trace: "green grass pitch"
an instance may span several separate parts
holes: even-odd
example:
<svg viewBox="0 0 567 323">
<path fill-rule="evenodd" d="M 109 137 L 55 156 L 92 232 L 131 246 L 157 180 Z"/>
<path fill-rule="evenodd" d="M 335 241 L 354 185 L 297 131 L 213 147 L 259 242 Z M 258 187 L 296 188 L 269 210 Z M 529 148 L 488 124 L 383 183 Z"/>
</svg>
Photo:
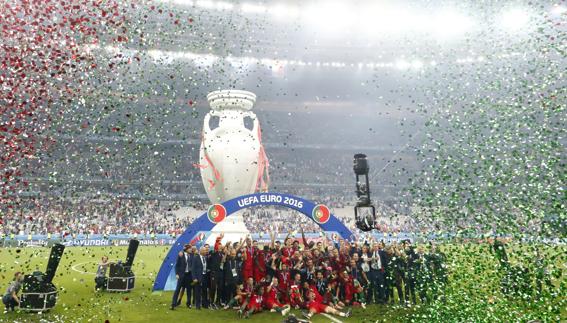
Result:
<svg viewBox="0 0 567 323">
<path fill-rule="evenodd" d="M 254 315 L 249 320 L 239 320 L 235 311 L 189 309 L 182 305 L 174 311 L 169 310 L 172 292 L 151 292 L 154 278 L 169 247 L 157 246 L 141 246 L 135 259 L 133 270 L 137 276 L 135 289 L 129 293 L 94 293 L 94 274 L 97 263 L 102 255 L 108 255 L 111 260 L 125 260 L 126 247 L 67 247 L 54 281 L 59 290 L 59 300 L 55 308 L 45 313 L 0 313 L 0 322 L 106 322 L 208 322 L 281 322 L 282 318 L 279 314 L 266 312 Z M 450 284 L 447 288 L 447 300 L 441 304 L 435 304 L 429 307 L 416 307 L 408 308 L 390 305 L 383 306 L 371 305 L 366 311 L 356 307 L 350 319 L 337 318 L 344 322 L 392 322 L 413 320 L 429 322 L 443 319 L 448 322 L 509 320 L 516 321 L 526 321 L 530 319 L 541 319 L 545 321 L 557 321 L 565 318 L 565 280 L 564 269 L 566 249 L 562 247 L 549 248 L 548 253 L 554 260 L 552 267 L 559 271 L 559 276 L 554 281 L 559 291 L 559 296 L 548 297 L 540 301 L 510 301 L 500 295 L 495 262 L 486 245 L 451 245 L 444 248 L 447 255 L 450 275 Z M 43 247 L 0 248 L 0 289 L 4 292 L 15 271 L 31 272 L 36 270 L 45 271 L 50 249 Z M 318 315 L 313 318 L 312 322 L 331 322 L 326 316 Z M 300 315 L 299 311 L 291 312 Z"/>
<path fill-rule="evenodd" d="M 136 275 L 136 288 L 130 293 L 94 293 L 94 275 L 97 263 L 102 255 L 108 255 L 111 260 L 125 260 L 127 247 L 67 247 L 53 282 L 59 289 L 59 299 L 55 308 L 45 313 L 8 313 L 0 314 L 0 322 L 39 322 L 43 320 L 59 322 L 137 322 L 240 322 L 235 311 L 187 309 L 183 304 L 174 311 L 169 310 L 171 302 L 172 292 L 152 292 L 151 290 L 155 276 L 169 247 L 155 246 L 141 246 L 135 259 L 133 271 Z M 0 248 L 1 273 L 0 286 L 4 292 L 15 271 L 31 272 L 36 270 L 45 271 L 50 249 L 41 247 L 27 248 Z M 364 321 L 373 322 L 379 318 L 391 320 L 398 316 L 399 312 L 409 310 L 383 306 L 379 308 L 371 306 L 365 311 L 355 308 L 353 317 L 349 319 L 340 319 L 345 322 L 359 322 Z M 280 314 L 267 312 L 254 315 L 246 321 L 255 322 L 279 322 L 283 319 Z M 319 315 L 312 322 L 329 322 L 329 318 Z M 299 316 L 299 311 L 291 311 Z"/>
</svg>

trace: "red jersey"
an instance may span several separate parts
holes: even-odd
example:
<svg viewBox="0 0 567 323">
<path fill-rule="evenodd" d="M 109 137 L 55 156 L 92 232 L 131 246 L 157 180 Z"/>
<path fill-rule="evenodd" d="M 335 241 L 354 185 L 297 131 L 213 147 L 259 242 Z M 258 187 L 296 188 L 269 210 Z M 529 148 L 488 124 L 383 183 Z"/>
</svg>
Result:
<svg viewBox="0 0 567 323">
<path fill-rule="evenodd" d="M 348 264 L 349 264 L 349 260 L 348 255 L 342 254 L 341 253 L 339 257 L 340 259 L 340 271 L 341 271 L 345 270 Z"/>
<path fill-rule="evenodd" d="M 340 281 L 340 286 L 342 290 L 344 293 L 344 300 L 349 302 L 352 300 L 354 292 L 354 284 L 352 278 L 350 276 L 346 279 L 341 278 Z"/>
<path fill-rule="evenodd" d="M 264 295 L 265 301 L 277 301 L 278 297 L 277 296 L 278 293 L 276 288 L 275 286 L 271 288 L 270 289 L 270 290 L 265 292 Z"/>
<path fill-rule="evenodd" d="M 256 250 L 255 255 L 255 264 L 257 263 L 259 267 L 263 268 L 263 271 L 265 271 L 266 265 L 265 256 L 263 251 L 261 250 Z"/>
<path fill-rule="evenodd" d="M 287 294 L 288 292 L 287 288 L 285 289 L 283 289 L 278 286 L 277 289 L 278 294 L 282 303 L 285 304 L 289 303 L 289 298 Z"/>
<path fill-rule="evenodd" d="M 296 285 L 292 285 L 290 288 L 290 302 L 291 306 L 297 306 L 301 307 L 304 305 L 303 302 L 303 297 L 300 290 L 300 286 Z"/>
<path fill-rule="evenodd" d="M 306 306 L 310 311 L 316 313 L 316 314 L 323 313 L 324 313 L 327 307 L 328 306 L 321 303 L 316 301 L 317 300 L 312 300 L 307 303 Z"/>
<path fill-rule="evenodd" d="M 241 288 L 241 293 L 244 293 L 245 295 L 244 294 L 240 300 L 240 303 L 241 305 L 245 303 L 247 299 L 248 295 L 248 293 L 252 294 L 253 290 L 253 288 L 252 286 L 244 285 L 242 289 Z"/>
<path fill-rule="evenodd" d="M 282 250 L 282 254 L 283 256 L 288 258 L 292 256 L 295 250 L 294 251 L 293 247 L 283 247 Z"/>
<path fill-rule="evenodd" d="M 279 287 L 281 290 L 287 290 L 288 287 L 291 282 L 291 275 L 289 271 L 281 271 L 277 273 L 278 277 Z"/>
<path fill-rule="evenodd" d="M 250 294 L 254 293 L 253 292 L 253 286 L 251 286 L 247 284 L 245 284 L 242 291 L 245 293 Z"/>
<path fill-rule="evenodd" d="M 243 267 L 248 268 L 253 268 L 254 264 L 254 259 L 256 252 L 256 250 L 252 247 L 247 247 L 245 250 L 246 255 L 246 259 L 244 262 Z"/>
<path fill-rule="evenodd" d="M 266 309 L 271 309 L 275 306 L 279 307 L 283 307 L 284 305 L 278 301 L 278 291 L 276 286 L 272 286 L 268 292 L 267 288 L 264 294 L 264 304 L 263 304 Z"/>
<path fill-rule="evenodd" d="M 248 310 L 252 309 L 256 310 L 260 310 L 262 306 L 263 299 L 262 295 L 258 295 L 254 294 L 250 297 L 250 301 L 247 307 Z"/>
<path fill-rule="evenodd" d="M 333 257 L 329 259 L 329 264 L 332 269 L 336 271 L 340 271 L 342 266 L 340 259 L 340 256 L 338 260 L 336 257 Z"/>
<path fill-rule="evenodd" d="M 264 278 L 266 274 L 266 265 L 264 256 L 264 252 L 261 250 L 256 250 L 256 251 L 253 270 L 254 280 L 257 282 L 261 281 Z"/>
<path fill-rule="evenodd" d="M 316 302 L 323 303 L 324 300 L 322 295 L 320 294 L 315 285 L 310 285 L 309 287 L 310 291 L 314 293 L 315 295 L 315 300 Z"/>
</svg>

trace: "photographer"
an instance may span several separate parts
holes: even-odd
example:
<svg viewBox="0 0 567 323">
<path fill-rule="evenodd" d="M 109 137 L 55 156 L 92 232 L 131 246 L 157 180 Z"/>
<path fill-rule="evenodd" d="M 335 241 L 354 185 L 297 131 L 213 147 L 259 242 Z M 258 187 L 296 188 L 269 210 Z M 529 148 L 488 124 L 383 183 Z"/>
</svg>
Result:
<svg viewBox="0 0 567 323">
<path fill-rule="evenodd" d="M 24 276 L 21 272 L 16 272 L 13 280 L 10 284 L 5 295 L 1 298 L 5 306 L 7 311 L 14 311 L 15 307 L 20 305 L 20 300 L 17 294 L 20 290 Z"/>
<path fill-rule="evenodd" d="M 107 279 L 106 274 L 110 263 L 107 256 L 102 256 L 101 261 L 98 266 L 95 278 L 95 291 L 103 290 L 106 289 Z"/>
</svg>

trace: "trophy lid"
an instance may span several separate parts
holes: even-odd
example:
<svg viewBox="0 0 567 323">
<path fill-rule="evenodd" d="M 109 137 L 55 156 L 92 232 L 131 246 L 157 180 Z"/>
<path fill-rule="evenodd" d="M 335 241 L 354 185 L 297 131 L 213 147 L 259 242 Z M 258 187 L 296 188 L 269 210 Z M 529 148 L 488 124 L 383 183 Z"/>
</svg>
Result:
<svg viewBox="0 0 567 323">
<path fill-rule="evenodd" d="M 251 110 L 256 100 L 256 95 L 252 92 L 240 90 L 222 90 L 218 91 L 213 91 L 207 95 L 207 99 L 212 110 L 216 110 L 217 111 L 225 109 L 231 109 L 244 110 L 248 111 Z"/>
</svg>

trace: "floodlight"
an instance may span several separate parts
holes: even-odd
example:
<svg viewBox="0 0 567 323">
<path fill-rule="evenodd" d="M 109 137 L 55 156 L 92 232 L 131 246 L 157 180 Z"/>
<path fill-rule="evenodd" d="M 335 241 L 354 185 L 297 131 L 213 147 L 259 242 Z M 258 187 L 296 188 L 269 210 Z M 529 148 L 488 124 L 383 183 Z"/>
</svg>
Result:
<svg viewBox="0 0 567 323">
<path fill-rule="evenodd" d="M 431 32 L 435 35 L 442 38 L 447 38 L 463 34 L 471 28 L 473 24 L 472 20 L 468 16 L 464 15 L 453 9 L 442 9 L 439 13 L 435 14 L 433 18 L 429 23 L 429 27 L 431 28 Z"/>
<path fill-rule="evenodd" d="M 262 13 L 267 11 L 267 9 L 265 6 L 248 3 L 243 3 L 241 7 L 242 12 L 247 13 Z"/>
<path fill-rule="evenodd" d="M 526 10 L 519 8 L 513 8 L 503 13 L 500 20 L 500 25 L 504 28 L 508 30 L 513 31 L 518 30 L 524 27 L 530 21 L 530 16 Z"/>
<path fill-rule="evenodd" d="M 554 6 L 551 11 L 554 14 L 559 15 L 563 14 L 567 12 L 567 7 L 560 5 L 554 5 Z"/>
</svg>

